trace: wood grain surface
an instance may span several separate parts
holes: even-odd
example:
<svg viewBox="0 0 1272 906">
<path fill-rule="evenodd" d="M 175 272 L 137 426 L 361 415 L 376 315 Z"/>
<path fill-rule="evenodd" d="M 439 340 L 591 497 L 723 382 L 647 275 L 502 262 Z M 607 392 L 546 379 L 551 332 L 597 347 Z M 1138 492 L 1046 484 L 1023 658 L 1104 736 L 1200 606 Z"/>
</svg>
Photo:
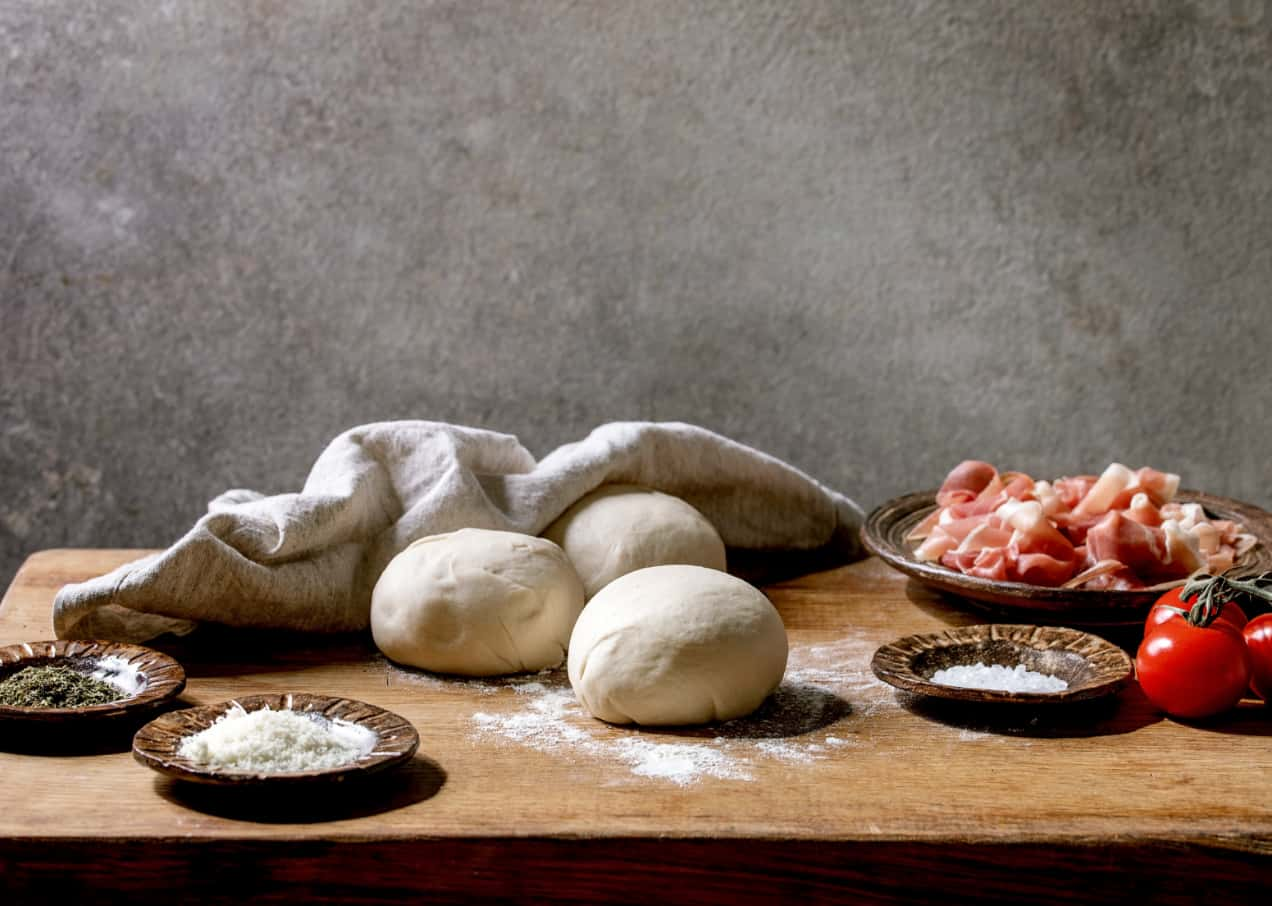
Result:
<svg viewBox="0 0 1272 906">
<path fill-rule="evenodd" d="M 405 716 L 420 731 L 421 747 L 408 767 L 326 791 L 272 796 L 179 783 L 138 766 L 129 754 L 130 736 L 18 738 L 0 726 L 0 773 L 10 794 L 0 814 L 0 871 L 13 901 L 91 894 L 97 900 L 170 897 L 172 888 L 206 899 L 388 901 L 427 893 L 444 902 L 476 897 L 567 901 L 730 901 L 768 899 L 899 901 L 919 896 L 985 901 L 1125 902 L 1129 897 L 1179 903 L 1201 897 L 1246 899 L 1272 886 L 1272 802 L 1262 792 L 1272 766 L 1272 721 L 1263 705 L 1251 701 L 1221 719 L 1195 726 L 1160 717 L 1133 684 L 1109 699 L 1043 710 L 978 706 L 913 698 L 874 679 L 869 664 L 875 648 L 898 637 L 983 621 L 983 615 L 938 597 L 874 559 L 768 586 L 790 634 L 791 659 L 784 687 L 754 718 L 699 730 L 644 732 L 603 725 L 568 707 L 568 687 L 557 672 L 501 682 L 444 679 L 398 668 L 377 655 L 367 637 L 311 637 L 212 631 L 158 646 L 182 660 L 189 678 L 180 706 L 285 690 L 358 698 Z M 104 572 L 145 552 L 57 550 L 31 556 L 0 605 L 0 644 L 50 637 L 52 596 L 61 584 Z"/>
</svg>

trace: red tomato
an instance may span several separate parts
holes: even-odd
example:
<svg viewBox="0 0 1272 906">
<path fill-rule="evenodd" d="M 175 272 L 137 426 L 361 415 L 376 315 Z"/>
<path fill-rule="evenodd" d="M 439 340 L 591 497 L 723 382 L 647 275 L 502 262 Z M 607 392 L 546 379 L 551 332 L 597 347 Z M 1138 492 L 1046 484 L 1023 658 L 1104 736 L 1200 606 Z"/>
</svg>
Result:
<svg viewBox="0 0 1272 906">
<path fill-rule="evenodd" d="M 1181 602 L 1182 585 L 1165 593 L 1154 603 L 1148 615 L 1145 625 L 1146 634 L 1152 633 L 1157 626 L 1178 615 L 1169 608 L 1178 608 L 1187 611 L 1196 603 L 1196 596 L 1188 603 Z M 1239 630 L 1247 624 L 1247 618 L 1242 608 L 1235 601 L 1227 601 L 1221 608 L 1218 620 L 1226 620 Z"/>
<path fill-rule="evenodd" d="M 1272 700 L 1272 613 L 1257 616 L 1246 625 L 1243 632 L 1251 662 L 1251 687 L 1256 694 L 1266 701 Z"/>
<path fill-rule="evenodd" d="M 1182 617 L 1161 624 L 1146 636 L 1137 653 L 1136 670 L 1139 682 L 1147 697 L 1157 706 L 1171 715 L 1187 718 L 1202 718 L 1230 709 L 1241 699 L 1249 685 L 1251 673 L 1251 659 L 1241 632 L 1226 621 L 1218 620 L 1205 627 L 1191 625 Z"/>
</svg>

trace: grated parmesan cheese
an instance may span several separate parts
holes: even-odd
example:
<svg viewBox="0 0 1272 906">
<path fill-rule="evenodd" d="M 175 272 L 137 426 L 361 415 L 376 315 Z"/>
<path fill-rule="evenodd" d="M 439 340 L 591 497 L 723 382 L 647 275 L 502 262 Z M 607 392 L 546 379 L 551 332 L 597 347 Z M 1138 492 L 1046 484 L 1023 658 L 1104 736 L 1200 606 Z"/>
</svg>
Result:
<svg viewBox="0 0 1272 906">
<path fill-rule="evenodd" d="M 1048 693 L 1063 691 L 1068 688 L 1068 683 L 1059 677 L 1030 670 L 1022 662 L 1013 668 L 995 664 L 987 666 L 979 661 L 974 665 L 959 665 L 936 671 L 931 678 L 934 683 L 954 687 L 1011 692 Z"/>
<path fill-rule="evenodd" d="M 293 773 L 337 767 L 355 761 L 373 750 L 377 737 L 372 730 L 341 720 L 329 720 L 317 714 L 265 708 L 249 713 L 236 704 L 206 729 L 183 739 L 178 750 L 179 754 L 203 766 L 219 770 L 252 773 Z"/>
</svg>

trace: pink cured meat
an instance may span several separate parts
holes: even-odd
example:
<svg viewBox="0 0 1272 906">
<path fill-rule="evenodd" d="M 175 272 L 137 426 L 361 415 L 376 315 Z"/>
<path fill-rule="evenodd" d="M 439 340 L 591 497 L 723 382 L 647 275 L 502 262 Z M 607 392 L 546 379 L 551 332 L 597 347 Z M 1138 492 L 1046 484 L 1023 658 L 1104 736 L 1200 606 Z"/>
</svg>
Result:
<svg viewBox="0 0 1272 906">
<path fill-rule="evenodd" d="M 1012 571 L 1014 580 L 1036 585 L 1055 586 L 1061 585 L 1074 575 L 1081 560 L 1071 542 L 1043 516 L 1022 533 L 1019 529 L 1008 548 L 1009 558 L 1014 561 Z"/>
<path fill-rule="evenodd" d="M 956 466 L 938 492 L 938 507 L 911 536 L 923 540 L 915 553 L 920 560 L 936 562 L 973 576 L 1047 586 L 1066 585 L 1096 589 L 1138 589 L 1158 582 L 1179 580 L 1204 566 L 1215 573 L 1227 568 L 1256 541 L 1241 526 L 1226 520 L 1209 520 L 1198 505 L 1172 502 L 1180 477 L 1147 467 L 1133 471 L 1114 462 L 1099 476 L 1083 475 L 1039 483 L 1023 473 L 1001 473 L 988 463 L 971 459 Z"/>
<path fill-rule="evenodd" d="M 1160 526 L 1163 520 L 1161 510 L 1155 505 L 1147 494 L 1141 493 L 1133 496 L 1128 503 L 1125 512 L 1127 518 L 1146 526 L 1155 527 Z"/>
<path fill-rule="evenodd" d="M 1121 512 L 1114 511 L 1106 514 L 1086 535 L 1087 556 L 1098 560 L 1115 560 L 1125 564 L 1135 575 L 1152 576 L 1161 573 L 1165 566 L 1166 551 L 1162 531 L 1125 517 Z"/>
<path fill-rule="evenodd" d="M 942 564 L 972 576 L 998 581 L 1005 581 L 1009 579 L 1006 548 L 988 548 L 979 551 L 962 553 L 950 552 L 941 558 Z"/>
<path fill-rule="evenodd" d="M 1087 475 L 1057 479 L 1052 485 L 1067 510 L 1072 510 L 1089 492 L 1098 479 L 1098 476 Z"/>
<path fill-rule="evenodd" d="M 973 460 L 965 460 L 949 473 L 937 494 L 937 504 L 942 507 L 957 503 L 965 503 L 973 500 L 992 482 L 997 479 L 998 475 L 996 468 L 985 462 Z"/>
</svg>

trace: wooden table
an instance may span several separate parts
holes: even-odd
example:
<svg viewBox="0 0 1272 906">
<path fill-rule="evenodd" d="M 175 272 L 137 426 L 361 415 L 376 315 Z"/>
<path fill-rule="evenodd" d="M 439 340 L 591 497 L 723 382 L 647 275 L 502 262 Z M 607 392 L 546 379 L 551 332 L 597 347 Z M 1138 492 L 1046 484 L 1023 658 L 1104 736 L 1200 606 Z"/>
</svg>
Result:
<svg viewBox="0 0 1272 906">
<path fill-rule="evenodd" d="M 1260 899 L 1272 885 L 1272 717 L 1255 702 L 1216 722 L 1196 727 L 1160 718 L 1133 685 L 1115 700 L 1051 712 L 951 709 L 908 698 L 873 680 L 867 663 L 875 647 L 900 635 L 982 621 L 870 560 L 769 586 L 789 631 L 792 653 L 784 691 L 755 718 L 707 730 L 657 733 L 608 728 L 573 708 L 561 672 L 506 681 L 447 680 L 393 667 L 361 637 L 319 638 L 224 632 L 161 646 L 183 660 L 191 680 L 182 701 L 197 705 L 270 690 L 319 692 L 363 699 L 407 716 L 421 732 L 421 752 L 407 768 L 370 782 L 285 797 L 176 784 L 133 762 L 126 731 L 88 742 L 26 741 L 15 726 L 0 726 L 0 872 L 9 902 L 53 896 L 71 902 L 140 896 L 364 901 L 482 897 L 567 901 L 697 901 L 945 898 L 1093 902 Z M 54 550 L 31 556 L 0 605 L 0 644 L 51 638 L 50 601 L 61 584 L 99 574 L 143 551 Z"/>
</svg>

